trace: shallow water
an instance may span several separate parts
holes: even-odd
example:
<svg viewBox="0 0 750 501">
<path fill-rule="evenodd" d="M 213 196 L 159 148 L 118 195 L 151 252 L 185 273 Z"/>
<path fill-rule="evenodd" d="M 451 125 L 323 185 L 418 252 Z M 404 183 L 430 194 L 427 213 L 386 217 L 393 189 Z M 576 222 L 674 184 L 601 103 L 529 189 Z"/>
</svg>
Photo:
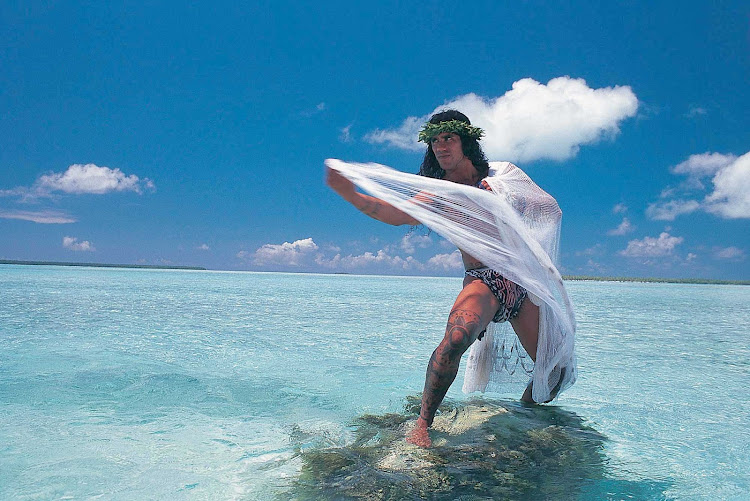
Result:
<svg viewBox="0 0 750 501">
<path fill-rule="evenodd" d="M 0 275 L 0 499 L 276 499 L 353 495 L 330 487 L 337 482 L 319 459 L 344 454 L 362 461 L 402 444 L 392 421 L 382 424 L 386 414 L 413 416 L 407 400 L 421 391 L 427 359 L 441 336 L 447 311 L 461 284 L 460 279 L 171 271 L 2 265 Z M 561 453 L 596 452 L 574 468 L 563 461 L 535 476 L 530 486 L 504 495 L 527 499 L 548 489 L 563 489 L 571 499 L 746 499 L 750 486 L 748 377 L 750 373 L 750 286 L 573 282 L 567 284 L 577 310 L 579 381 L 552 406 L 534 410 L 521 406 L 514 395 L 484 395 L 484 404 L 505 409 L 510 420 L 493 420 L 493 434 L 511 433 L 501 445 L 504 452 L 534 441 L 510 439 L 557 429 L 572 441 Z M 460 486 L 477 466 L 461 456 L 462 464 L 448 471 L 447 489 L 408 480 L 413 497 L 473 499 L 486 494 Z M 364 415 L 377 415 L 376 441 L 361 448 Z M 435 454 L 455 459 L 453 447 L 472 455 L 471 442 L 450 442 Z M 357 468 L 350 473 L 363 487 L 378 478 L 370 467 Z M 472 401 L 460 393 L 461 375 L 448 395 L 460 410 Z M 523 451 L 527 458 L 557 457 L 545 445 Z M 519 478 L 534 476 L 521 468 Z"/>
</svg>

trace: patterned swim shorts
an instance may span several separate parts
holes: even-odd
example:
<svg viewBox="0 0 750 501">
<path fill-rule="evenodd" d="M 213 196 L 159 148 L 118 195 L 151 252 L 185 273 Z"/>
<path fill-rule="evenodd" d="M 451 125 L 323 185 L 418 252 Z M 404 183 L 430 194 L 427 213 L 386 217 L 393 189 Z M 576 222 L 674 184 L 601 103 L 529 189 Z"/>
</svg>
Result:
<svg viewBox="0 0 750 501">
<path fill-rule="evenodd" d="M 482 267 L 465 271 L 465 276 L 471 276 L 480 279 L 491 291 L 500 303 L 500 307 L 496 313 L 492 321 L 497 323 L 504 322 L 517 316 L 520 311 L 523 302 L 528 294 L 525 288 L 505 278 L 499 273 L 487 267 Z"/>
</svg>

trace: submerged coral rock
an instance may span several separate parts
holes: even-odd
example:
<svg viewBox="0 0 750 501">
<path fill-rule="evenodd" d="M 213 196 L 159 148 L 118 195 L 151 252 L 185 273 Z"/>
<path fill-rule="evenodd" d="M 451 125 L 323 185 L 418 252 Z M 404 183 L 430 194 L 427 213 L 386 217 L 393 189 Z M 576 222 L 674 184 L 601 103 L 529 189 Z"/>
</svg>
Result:
<svg viewBox="0 0 750 501">
<path fill-rule="evenodd" d="M 552 407 L 527 406 L 514 402 L 470 401 L 461 405 L 446 404 L 434 421 L 432 431 L 433 449 L 421 449 L 405 441 L 405 436 L 414 424 L 414 398 L 407 402 L 405 414 L 363 415 L 355 423 L 355 439 L 349 446 L 310 450 L 302 454 L 302 473 L 284 498 L 300 500 L 401 500 L 424 499 L 575 499 L 585 483 L 602 477 L 604 462 L 602 452 L 604 437 L 585 425 L 577 415 Z"/>
</svg>

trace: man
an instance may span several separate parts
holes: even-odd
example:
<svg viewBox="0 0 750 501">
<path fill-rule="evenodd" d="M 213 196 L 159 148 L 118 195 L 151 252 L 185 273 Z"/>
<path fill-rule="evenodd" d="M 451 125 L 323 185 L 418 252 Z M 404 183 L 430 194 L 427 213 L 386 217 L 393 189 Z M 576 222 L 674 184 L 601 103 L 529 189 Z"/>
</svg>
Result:
<svg viewBox="0 0 750 501">
<path fill-rule="evenodd" d="M 420 413 L 414 428 L 407 436 L 408 441 L 422 447 L 429 447 L 431 443 L 428 431 L 439 405 L 456 377 L 462 355 L 478 339 L 482 338 L 489 324 L 509 321 L 523 347 L 532 359 L 536 360 L 539 331 L 540 307 L 531 300 L 526 289 L 503 276 L 499 271 L 486 267 L 480 260 L 460 249 L 466 272 L 462 289 L 455 301 L 449 315 L 443 339 L 433 353 L 428 365 Z M 449 110 L 433 115 L 420 133 L 419 140 L 427 143 L 427 149 L 419 174 L 493 192 L 487 177 L 490 166 L 478 142 L 484 133 L 480 128 L 472 126 L 468 118 L 458 111 Z M 327 173 L 327 184 L 342 197 L 368 216 L 391 225 L 419 225 L 420 221 L 403 210 L 378 198 L 357 192 L 354 183 L 329 166 Z M 558 370 L 553 391 L 547 394 L 543 401 L 552 400 L 561 387 L 565 373 Z M 522 396 L 523 401 L 532 403 L 533 382 L 530 382 Z M 429 199 L 430 195 L 426 193 L 418 196 Z"/>
</svg>

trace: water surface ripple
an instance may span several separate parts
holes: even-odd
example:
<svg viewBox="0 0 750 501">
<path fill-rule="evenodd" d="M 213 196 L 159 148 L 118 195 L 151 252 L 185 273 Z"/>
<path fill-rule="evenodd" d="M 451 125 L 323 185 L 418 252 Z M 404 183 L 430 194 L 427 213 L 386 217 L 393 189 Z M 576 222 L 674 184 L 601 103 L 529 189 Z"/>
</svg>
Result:
<svg viewBox="0 0 750 501">
<path fill-rule="evenodd" d="M 320 457 L 375 457 L 373 447 L 402 447 L 398 436 L 413 411 L 407 403 L 421 391 L 427 359 L 441 336 L 449 307 L 462 282 L 457 278 L 389 277 L 87 268 L 1 265 L 0 282 L 0 499 L 263 499 L 331 492 L 332 473 L 318 466 Z M 513 448 L 529 458 L 554 456 L 546 439 L 534 450 L 521 435 L 550 437 L 587 460 L 574 468 L 554 463 L 545 475 L 520 474 L 552 490 L 567 485 L 570 499 L 745 499 L 750 489 L 748 377 L 750 373 L 750 286 L 595 282 L 569 282 L 578 320 L 579 381 L 550 408 L 530 411 L 517 403 L 516 394 L 483 396 L 486 405 L 507 410 L 509 419 L 493 419 L 494 435 L 511 434 L 497 446 L 507 460 Z M 470 454 L 447 485 L 458 485 L 476 465 L 467 442 L 449 443 Z M 414 496 L 450 499 L 460 491 L 432 489 L 408 479 Z M 459 410 L 476 401 L 460 393 L 461 375 L 448 396 Z M 362 433 L 373 433 L 371 442 L 361 442 Z M 458 457 L 446 445 L 445 458 Z M 565 472 L 577 479 L 566 484 Z"/>
</svg>

